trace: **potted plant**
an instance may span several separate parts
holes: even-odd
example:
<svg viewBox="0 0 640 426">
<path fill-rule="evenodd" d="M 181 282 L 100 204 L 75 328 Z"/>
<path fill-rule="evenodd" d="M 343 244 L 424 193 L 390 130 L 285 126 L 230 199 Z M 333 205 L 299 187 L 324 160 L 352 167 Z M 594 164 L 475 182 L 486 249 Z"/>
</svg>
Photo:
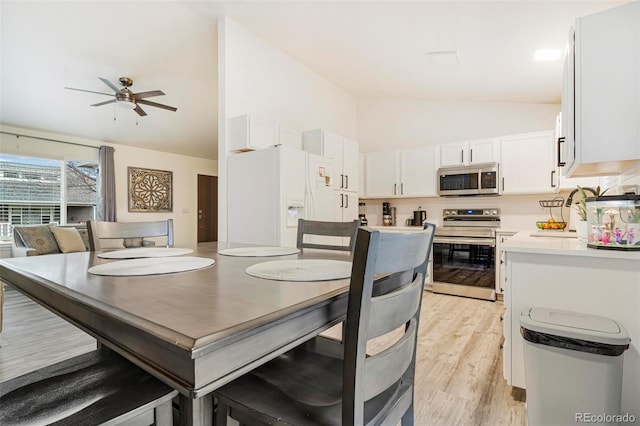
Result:
<svg viewBox="0 0 640 426">
<path fill-rule="evenodd" d="M 575 226 L 579 241 L 586 242 L 587 240 L 587 216 L 586 203 L 587 195 L 584 187 L 577 186 L 579 192 L 581 197 L 574 205 L 579 219 L 578 223 Z M 595 190 L 591 190 L 590 192 L 593 192 L 593 196 L 598 197 L 603 195 L 608 190 L 606 189 L 601 192 L 601 187 L 597 186 Z"/>
</svg>

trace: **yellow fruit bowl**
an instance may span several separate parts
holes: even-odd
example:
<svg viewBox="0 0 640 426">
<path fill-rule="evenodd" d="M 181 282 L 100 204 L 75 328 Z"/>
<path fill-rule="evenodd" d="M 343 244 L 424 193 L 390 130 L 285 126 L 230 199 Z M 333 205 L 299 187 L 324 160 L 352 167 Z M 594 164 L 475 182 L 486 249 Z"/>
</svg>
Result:
<svg viewBox="0 0 640 426">
<path fill-rule="evenodd" d="M 537 221 L 536 224 L 538 229 L 547 230 L 564 230 L 567 224 L 566 222 L 555 222 L 541 221 Z"/>
</svg>

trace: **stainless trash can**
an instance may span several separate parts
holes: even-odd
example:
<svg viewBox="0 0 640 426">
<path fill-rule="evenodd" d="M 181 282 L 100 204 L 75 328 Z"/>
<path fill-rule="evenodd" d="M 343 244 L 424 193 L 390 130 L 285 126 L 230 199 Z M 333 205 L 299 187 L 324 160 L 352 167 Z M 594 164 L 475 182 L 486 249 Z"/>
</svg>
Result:
<svg viewBox="0 0 640 426">
<path fill-rule="evenodd" d="M 615 424 L 615 418 L 620 414 L 622 386 L 623 354 L 629 346 L 630 339 L 624 327 L 612 319 L 587 314 L 535 307 L 522 310 L 520 318 L 521 332 L 524 339 L 525 378 L 528 422 L 529 426 L 565 425 L 579 423 L 604 424 Z"/>
</svg>

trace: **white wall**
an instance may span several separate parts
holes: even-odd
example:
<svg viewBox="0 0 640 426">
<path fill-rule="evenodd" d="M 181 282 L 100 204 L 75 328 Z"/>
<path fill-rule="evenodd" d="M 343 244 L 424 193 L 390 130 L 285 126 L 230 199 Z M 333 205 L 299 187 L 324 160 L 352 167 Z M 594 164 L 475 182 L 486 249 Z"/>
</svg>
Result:
<svg viewBox="0 0 640 426">
<path fill-rule="evenodd" d="M 227 118 L 247 113 L 284 126 L 301 131 L 311 130 L 322 127 L 353 139 L 356 137 L 356 98 L 349 93 L 286 54 L 229 18 L 225 16 L 224 21 L 225 32 L 225 112 Z"/>
<path fill-rule="evenodd" d="M 357 104 L 358 114 L 358 138 L 361 152 L 370 152 L 403 148 L 412 148 L 482 138 L 554 129 L 556 117 L 560 109 L 560 104 L 544 104 L 440 101 L 409 99 L 359 99 Z"/>
<path fill-rule="evenodd" d="M 119 145 L 112 145 L 115 149 L 114 157 L 116 178 L 116 204 L 118 221 L 140 221 L 174 219 L 174 242 L 176 246 L 185 245 L 194 247 L 197 243 L 197 187 L 197 178 L 198 174 L 214 176 L 217 174 L 217 161 L 209 160 Z M 129 166 L 162 170 L 173 172 L 173 211 L 169 213 L 134 213 L 128 212 L 128 173 L 127 169 Z"/>
<path fill-rule="evenodd" d="M 303 131 L 323 128 L 357 140 L 357 104 L 354 96 L 281 51 L 229 18 L 223 16 L 218 23 L 219 81 L 219 128 L 218 141 L 219 177 L 219 240 L 226 240 L 226 169 L 225 165 L 226 151 L 226 119 L 243 114 L 248 114 L 294 130 Z"/>
<path fill-rule="evenodd" d="M 0 130 L 27 136 L 17 138 L 0 133 L 0 152 L 17 155 L 36 156 L 59 159 L 97 160 L 97 148 L 101 145 L 113 146 L 115 150 L 114 156 L 116 179 L 116 198 L 117 220 L 122 221 L 138 221 L 174 219 L 175 245 L 195 246 L 197 242 L 197 174 L 216 176 L 218 171 L 216 161 L 132 147 L 71 136 L 5 126 L 0 126 Z M 128 195 L 127 170 L 128 166 L 173 171 L 173 213 L 128 213 Z M 87 147 L 65 144 L 27 137 L 29 136 L 76 143 L 89 146 Z"/>
</svg>

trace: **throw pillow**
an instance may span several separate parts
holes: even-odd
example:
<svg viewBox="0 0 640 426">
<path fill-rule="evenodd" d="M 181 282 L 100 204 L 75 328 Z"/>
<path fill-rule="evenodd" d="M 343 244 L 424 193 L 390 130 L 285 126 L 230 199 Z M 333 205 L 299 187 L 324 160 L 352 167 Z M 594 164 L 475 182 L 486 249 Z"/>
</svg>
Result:
<svg viewBox="0 0 640 426">
<path fill-rule="evenodd" d="M 120 238 L 121 239 L 100 239 L 100 249 L 124 249 L 125 247 L 124 243 L 124 239 Z"/>
<path fill-rule="evenodd" d="M 86 250 L 85 245 L 80 234 L 76 228 L 71 227 L 67 228 L 61 227 L 51 227 L 52 232 L 62 253 L 81 252 Z"/>
<path fill-rule="evenodd" d="M 143 239 L 142 237 L 139 237 L 135 238 L 125 238 L 124 241 L 124 246 L 128 248 L 137 247 L 142 247 L 143 245 Z"/>
<path fill-rule="evenodd" d="M 26 246 L 36 250 L 37 255 L 60 253 L 57 243 L 48 225 L 41 225 L 37 226 L 21 226 L 14 229 L 22 240 Z"/>
</svg>

